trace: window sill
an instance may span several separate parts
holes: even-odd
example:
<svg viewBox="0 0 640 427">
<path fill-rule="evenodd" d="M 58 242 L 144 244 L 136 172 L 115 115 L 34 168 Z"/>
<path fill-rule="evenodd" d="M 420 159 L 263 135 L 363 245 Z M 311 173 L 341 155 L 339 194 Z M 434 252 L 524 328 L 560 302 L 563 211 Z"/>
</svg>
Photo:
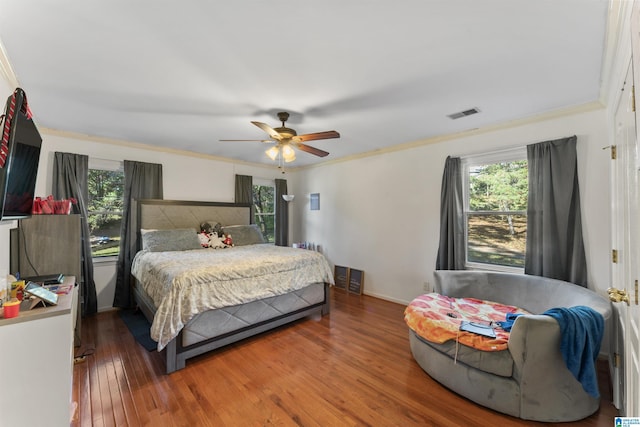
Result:
<svg viewBox="0 0 640 427">
<path fill-rule="evenodd" d="M 524 274 L 524 268 L 498 265 L 478 263 L 469 263 L 469 262 L 465 264 L 465 269 L 469 270 L 488 271 L 502 272 L 518 274 Z"/>
<path fill-rule="evenodd" d="M 112 264 L 116 264 L 119 257 L 115 256 L 108 256 L 106 257 L 93 257 L 92 260 L 93 260 L 93 264 L 99 264 L 103 265 Z"/>
</svg>

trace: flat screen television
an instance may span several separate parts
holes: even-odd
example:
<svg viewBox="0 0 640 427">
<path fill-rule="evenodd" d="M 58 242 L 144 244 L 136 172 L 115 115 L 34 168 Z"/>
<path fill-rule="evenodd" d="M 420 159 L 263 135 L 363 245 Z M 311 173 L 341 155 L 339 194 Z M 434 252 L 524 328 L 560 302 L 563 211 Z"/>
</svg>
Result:
<svg viewBox="0 0 640 427">
<path fill-rule="evenodd" d="M 32 210 L 38 168 L 42 141 L 40 134 L 32 119 L 27 117 L 18 107 L 11 123 L 7 157 L 4 168 L 0 168 L 0 220 L 4 221 L 30 217 Z"/>
</svg>

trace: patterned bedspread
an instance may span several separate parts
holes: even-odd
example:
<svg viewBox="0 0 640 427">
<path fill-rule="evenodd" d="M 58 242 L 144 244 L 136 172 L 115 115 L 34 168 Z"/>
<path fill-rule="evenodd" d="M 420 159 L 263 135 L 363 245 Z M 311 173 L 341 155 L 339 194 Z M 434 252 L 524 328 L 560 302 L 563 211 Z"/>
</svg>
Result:
<svg viewBox="0 0 640 427">
<path fill-rule="evenodd" d="M 530 314 L 526 311 L 513 306 L 504 305 L 499 303 L 471 298 L 453 298 L 434 293 L 419 296 L 411 302 L 405 310 L 405 321 L 409 327 L 421 337 L 431 342 L 440 344 L 452 339 L 457 339 L 459 343 L 484 351 L 499 351 L 507 349 L 509 333 L 494 325 L 505 320 L 507 313 L 513 313 Z M 462 321 L 468 321 L 493 326 L 496 337 L 490 338 L 472 333 L 458 330 Z"/>
<path fill-rule="evenodd" d="M 161 252 L 139 251 L 132 262 L 132 273 L 152 300 L 157 308 L 151 330 L 151 337 L 158 342 L 158 350 L 164 348 L 196 314 L 212 309 L 241 304 L 298 290 L 312 283 L 323 282 L 333 284 L 333 275 L 325 257 L 319 252 L 262 244 L 214 250 L 209 249 Z"/>
</svg>

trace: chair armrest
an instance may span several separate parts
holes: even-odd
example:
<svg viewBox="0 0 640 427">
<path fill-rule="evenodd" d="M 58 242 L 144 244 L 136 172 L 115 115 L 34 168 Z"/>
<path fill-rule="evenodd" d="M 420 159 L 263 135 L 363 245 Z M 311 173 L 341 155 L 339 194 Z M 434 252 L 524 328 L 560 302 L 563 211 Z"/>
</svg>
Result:
<svg viewBox="0 0 640 427">
<path fill-rule="evenodd" d="M 520 384 L 521 400 L 521 417 L 529 419 L 540 419 L 534 415 L 543 407 L 551 418 L 566 419 L 567 413 L 573 413 L 582 415 L 592 413 L 599 407 L 599 399 L 595 399 L 586 393 L 580 383 L 567 368 L 560 350 L 561 337 L 559 324 L 552 317 L 544 315 L 524 315 L 517 318 L 512 328 L 509 339 L 508 347 L 514 361 L 514 369 L 513 378 Z"/>
<path fill-rule="evenodd" d="M 524 315 L 516 318 L 509 337 L 508 347 L 514 361 L 514 378 L 519 382 L 531 382 L 532 378 L 538 382 L 547 379 L 551 385 L 554 381 L 552 377 L 559 371 L 566 370 L 560 349 L 560 329 L 558 324 L 551 316 L 541 315 Z M 541 371 L 546 374 L 541 379 Z M 550 371 L 554 371 L 552 376 Z"/>
</svg>

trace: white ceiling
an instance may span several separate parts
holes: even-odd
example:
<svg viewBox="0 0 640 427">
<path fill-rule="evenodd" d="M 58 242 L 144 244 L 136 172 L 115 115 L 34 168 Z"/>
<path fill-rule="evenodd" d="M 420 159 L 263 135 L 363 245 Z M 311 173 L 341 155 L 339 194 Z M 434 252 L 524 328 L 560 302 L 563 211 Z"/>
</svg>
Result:
<svg viewBox="0 0 640 427">
<path fill-rule="evenodd" d="M 299 152 L 295 167 L 495 124 L 596 101 L 599 95 L 608 6 L 608 0 L 326 0 L 310 2 L 291 0 L 182 1 L 146 0 L 2 0 L 0 7 L 0 39 L 20 85 L 25 89 L 38 126 L 267 164 L 274 163 L 263 153 L 267 146 L 258 142 L 217 142 L 221 139 L 261 139 L 267 137 L 251 120 L 279 126 L 276 113 L 285 109 L 292 114 L 287 124 L 300 134 L 337 129 L 342 138 L 307 143 L 332 154 L 323 159 Z M 453 121 L 447 115 L 477 106 L 482 113 Z"/>
</svg>

